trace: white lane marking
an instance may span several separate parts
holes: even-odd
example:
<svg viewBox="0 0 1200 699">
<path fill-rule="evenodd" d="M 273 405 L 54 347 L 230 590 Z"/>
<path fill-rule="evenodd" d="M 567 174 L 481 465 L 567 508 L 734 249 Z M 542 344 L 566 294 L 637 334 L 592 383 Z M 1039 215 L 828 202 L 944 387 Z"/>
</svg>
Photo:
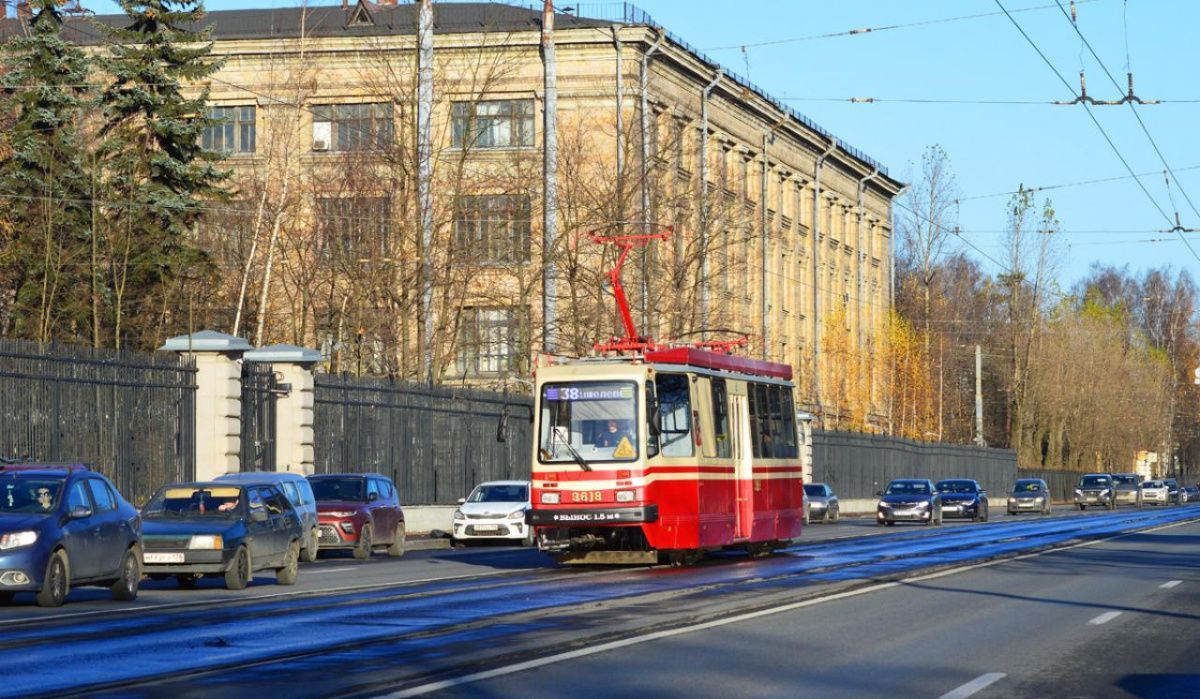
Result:
<svg viewBox="0 0 1200 699">
<path fill-rule="evenodd" d="M 1118 617 L 1123 612 L 1115 611 L 1109 611 L 1111 612 L 1106 612 L 1092 619 L 1087 623 L 1090 625 L 1102 625 Z"/>
<path fill-rule="evenodd" d="M 577 650 L 420 685 L 384 695 L 385 699 L 406 699 L 476 682 L 647 642 L 723 626 L 834 601 L 867 594 L 901 586 L 908 583 L 935 579 L 1011 562 L 1108 542 L 1128 537 L 1196 523 L 1191 519 L 1146 529 L 1123 533 L 1109 537 L 1021 555 L 903 579 L 798 602 L 689 626 L 649 633 Z"/>
<path fill-rule="evenodd" d="M 965 699 L 975 694 L 994 683 L 1005 677 L 1006 673 L 998 673 L 986 673 L 963 685 L 941 696 L 940 699 Z"/>
<path fill-rule="evenodd" d="M 1161 590 L 1162 589 L 1170 589 L 1175 587 L 1179 585 L 1184 581 L 1180 580 L 1173 580 L 1163 584 L 1159 586 Z"/>
</svg>

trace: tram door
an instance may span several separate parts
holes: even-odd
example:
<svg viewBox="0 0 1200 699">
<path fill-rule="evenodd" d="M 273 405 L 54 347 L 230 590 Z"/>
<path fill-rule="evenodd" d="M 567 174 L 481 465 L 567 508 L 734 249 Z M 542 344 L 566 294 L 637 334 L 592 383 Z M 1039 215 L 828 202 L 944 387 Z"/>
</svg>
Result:
<svg viewBox="0 0 1200 699">
<path fill-rule="evenodd" d="M 753 481 L 751 435 L 747 395 L 730 395 L 732 447 L 732 452 L 735 469 L 736 525 L 735 538 L 748 538 L 751 534 L 753 519 Z"/>
</svg>

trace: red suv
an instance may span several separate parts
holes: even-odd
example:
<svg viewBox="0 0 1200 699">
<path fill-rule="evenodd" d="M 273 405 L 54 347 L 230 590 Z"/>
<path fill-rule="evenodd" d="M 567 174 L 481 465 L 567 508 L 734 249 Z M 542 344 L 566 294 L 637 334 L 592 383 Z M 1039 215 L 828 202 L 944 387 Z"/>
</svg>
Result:
<svg viewBox="0 0 1200 699">
<path fill-rule="evenodd" d="M 391 479 L 380 474 L 324 474 L 309 477 L 317 505 L 320 549 L 351 549 L 355 559 L 367 559 L 376 548 L 386 548 L 388 556 L 401 557 L 405 551 L 405 524 L 396 489 Z"/>
</svg>

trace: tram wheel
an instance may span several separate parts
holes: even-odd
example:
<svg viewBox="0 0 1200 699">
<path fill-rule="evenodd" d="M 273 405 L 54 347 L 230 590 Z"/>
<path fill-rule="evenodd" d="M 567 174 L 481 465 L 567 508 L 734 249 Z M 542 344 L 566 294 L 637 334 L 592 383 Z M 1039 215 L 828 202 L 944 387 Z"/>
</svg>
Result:
<svg viewBox="0 0 1200 699">
<path fill-rule="evenodd" d="M 697 549 L 678 549 L 667 551 L 665 557 L 668 564 L 672 567 L 678 568 L 694 566 L 700 561 L 703 556 L 703 552 Z"/>
</svg>

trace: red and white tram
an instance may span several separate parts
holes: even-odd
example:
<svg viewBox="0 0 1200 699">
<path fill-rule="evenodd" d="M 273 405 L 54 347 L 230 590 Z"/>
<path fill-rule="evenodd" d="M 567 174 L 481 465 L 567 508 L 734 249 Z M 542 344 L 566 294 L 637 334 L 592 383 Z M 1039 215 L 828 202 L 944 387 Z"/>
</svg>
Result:
<svg viewBox="0 0 1200 699">
<path fill-rule="evenodd" d="M 536 368 L 531 523 L 535 528 L 539 547 L 562 562 L 614 564 L 669 562 L 677 565 L 691 563 L 708 551 L 738 547 L 762 555 L 800 535 L 803 516 L 803 461 L 790 366 L 743 357 L 709 346 L 660 346 L 636 337 L 619 284 L 620 262 L 611 275 L 627 337 L 597 349 L 626 352 L 623 356 L 558 361 Z M 607 240 L 628 249 L 639 236 Z"/>
</svg>

